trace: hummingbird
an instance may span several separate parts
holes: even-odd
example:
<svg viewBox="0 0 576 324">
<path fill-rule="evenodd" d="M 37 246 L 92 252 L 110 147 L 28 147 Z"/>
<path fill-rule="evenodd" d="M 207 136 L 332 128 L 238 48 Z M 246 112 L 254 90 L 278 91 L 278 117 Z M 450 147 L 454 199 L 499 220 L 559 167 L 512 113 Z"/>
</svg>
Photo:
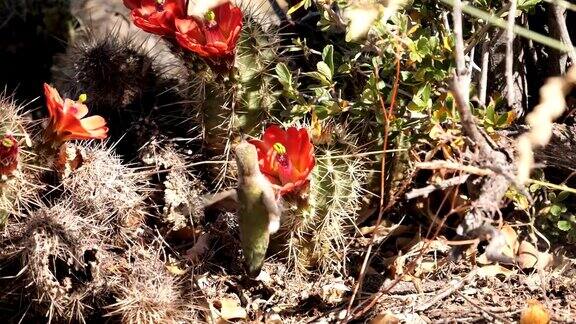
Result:
<svg viewBox="0 0 576 324">
<path fill-rule="evenodd" d="M 235 152 L 238 171 L 238 182 L 236 190 L 236 195 L 238 203 L 238 216 L 240 231 L 240 239 L 245 261 L 246 270 L 250 276 L 254 277 L 258 275 L 263 265 L 271 234 L 275 233 L 279 229 L 281 212 L 272 184 L 260 170 L 256 146 L 242 140 L 235 148 Z"/>
</svg>

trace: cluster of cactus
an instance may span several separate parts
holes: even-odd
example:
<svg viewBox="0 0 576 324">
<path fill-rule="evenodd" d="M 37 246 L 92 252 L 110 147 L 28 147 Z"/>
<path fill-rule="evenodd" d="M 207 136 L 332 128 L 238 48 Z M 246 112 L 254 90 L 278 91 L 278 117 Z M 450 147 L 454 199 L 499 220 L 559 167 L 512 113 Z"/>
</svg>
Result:
<svg viewBox="0 0 576 324">
<path fill-rule="evenodd" d="M 276 28 L 263 17 L 252 13 L 253 9 L 249 7 L 243 9 L 243 24 L 236 50 L 233 70 L 226 72 L 211 69 L 202 60 L 188 55 L 180 56 L 186 61 L 191 85 L 187 90 L 179 93 L 187 97 L 185 101 L 195 103 L 189 107 L 178 106 L 182 114 L 193 116 L 196 109 L 198 118 L 190 118 L 186 124 L 189 128 L 203 128 L 202 140 L 205 151 L 204 159 L 223 158 L 230 161 L 229 150 L 245 134 L 257 136 L 266 122 L 278 118 L 282 118 L 283 102 L 281 87 L 273 72 L 278 63 L 288 59 L 282 56 L 282 40 Z M 301 269 L 318 266 L 326 270 L 331 268 L 332 263 L 339 263 L 335 269 L 340 269 L 344 244 L 343 238 L 360 205 L 359 193 L 364 175 L 360 162 L 353 159 L 332 159 L 321 154 L 316 168 L 311 175 L 310 202 L 307 207 L 285 212 L 286 223 L 292 223 L 289 231 L 291 238 L 287 244 L 296 266 Z M 115 88 L 109 93 L 142 93 L 146 88 L 152 93 L 158 93 L 162 87 L 150 88 L 150 83 L 140 82 L 140 72 L 155 66 L 152 58 L 145 61 L 146 53 L 137 51 L 130 40 L 117 37 L 105 37 L 99 41 L 92 38 L 79 39 L 79 43 L 68 53 L 67 66 L 63 69 L 69 77 L 67 83 L 77 87 L 69 93 L 86 92 L 97 101 L 104 91 L 90 91 L 100 86 Z M 164 218 L 177 230 L 190 223 L 167 202 Z M 187 176 L 169 176 L 164 182 L 166 197 L 175 197 L 170 188 L 175 180 L 182 180 Z M 224 167 L 217 166 L 216 174 L 227 176 L 234 175 L 224 162 Z M 123 96 L 107 96 L 111 101 L 105 107 L 116 101 L 116 107 L 123 105 Z M 199 192 L 192 194 L 179 194 L 183 197 L 199 197 Z M 140 98 L 149 105 L 153 105 L 153 98 Z M 346 156 L 353 147 L 349 144 L 342 152 Z M 161 74 L 150 69 L 151 80 Z M 193 181 L 185 183 L 198 187 L 198 183 Z M 135 67 L 121 71 L 116 67 Z M 98 76 L 98 71 L 107 71 L 105 75 Z M 107 67 L 94 67 L 100 62 Z M 127 77 L 130 82 L 123 82 Z M 191 211 L 198 211 L 198 206 Z"/>
<path fill-rule="evenodd" d="M 167 233 L 177 232 L 181 230 L 185 230 L 189 227 L 194 227 L 198 228 L 202 222 L 204 217 L 203 202 L 203 196 L 207 191 L 202 181 L 187 167 L 188 159 L 183 152 L 173 145 L 165 143 L 152 142 L 142 150 L 141 158 L 144 163 L 154 168 L 153 172 L 158 173 L 156 177 L 157 186 L 162 190 L 163 194 L 157 204 L 160 207 L 159 214 L 161 214 L 162 223 L 168 226 Z"/>
<path fill-rule="evenodd" d="M 67 143 L 48 153 L 55 155 L 47 161 L 39 127 L 33 131 L 38 136 L 30 136 L 27 124 L 10 98 L 0 99 L 1 134 L 12 134 L 21 146 L 18 169 L 8 177 L 2 178 L 0 208 L 8 219 L 5 233 L 0 236 L 0 274 L 18 278 L 0 289 L 0 305 L 13 303 L 16 290 L 34 306 L 28 316 L 44 316 L 59 321 L 85 322 L 104 315 L 128 323 L 191 321 L 196 315 L 190 301 L 192 294 L 166 267 L 173 249 L 170 233 L 212 233 L 204 227 L 204 196 L 210 188 L 201 181 L 203 174 L 213 172 L 209 167 L 192 169 L 188 163 L 192 158 L 200 162 L 226 156 L 225 166 L 233 162 L 225 153 L 245 135 L 258 136 L 265 123 L 286 119 L 281 87 L 273 72 L 283 59 L 280 34 L 262 18 L 250 14 L 251 8 L 245 8 L 242 28 L 235 51 L 234 67 L 226 72 L 219 71 L 197 57 L 186 64 L 183 60 L 191 57 L 178 52 L 172 41 L 151 35 L 163 50 L 141 48 L 144 32 L 119 29 L 102 34 L 84 28 L 77 31 L 66 53 L 57 57 L 52 70 L 55 83 L 67 98 L 79 98 L 105 118 L 113 141 L 125 141 L 128 145 L 115 144 Z M 315 268 L 328 272 L 342 270 L 347 244 L 345 237 L 353 228 L 362 203 L 362 188 L 367 173 L 354 143 L 332 135 L 331 144 L 316 145 L 316 165 L 310 174 L 308 191 L 295 202 L 287 200 L 282 211 L 281 228 L 275 238 L 287 251 L 287 257 L 293 267 L 303 273 Z M 214 224 L 232 219 L 228 211 L 220 213 Z M 16 313 L 26 313 L 25 309 L 11 304 Z M 228 229 L 235 235 L 236 224 L 225 224 Z M 127 159 L 139 166 L 133 167 L 126 164 Z M 236 176 L 230 172 L 228 167 L 223 175 Z"/>
<path fill-rule="evenodd" d="M 103 315 L 120 319 L 126 323 L 136 323 L 164 321 L 180 321 L 194 316 L 191 306 L 181 302 L 188 294 L 179 283 L 175 276 L 167 271 L 162 247 L 149 231 L 145 218 L 149 212 L 146 202 L 151 191 L 147 183 L 152 173 L 127 167 L 112 151 L 102 146 L 64 144 L 74 148 L 79 158 L 77 163 L 68 174 L 59 174 L 59 186 L 44 195 L 48 200 L 36 198 L 26 213 L 18 218 L 11 216 L 0 239 L 0 271 L 4 276 L 17 274 L 16 279 L 2 284 L 0 304 L 5 304 L 15 312 L 21 312 L 31 320 L 43 315 L 54 321 L 85 322 L 90 318 Z M 32 307 L 27 311 L 19 306 L 11 303 L 21 299 L 30 301 Z M 50 186 L 43 184 L 44 192 Z M 22 295 L 15 299 L 14 293 Z"/>
</svg>

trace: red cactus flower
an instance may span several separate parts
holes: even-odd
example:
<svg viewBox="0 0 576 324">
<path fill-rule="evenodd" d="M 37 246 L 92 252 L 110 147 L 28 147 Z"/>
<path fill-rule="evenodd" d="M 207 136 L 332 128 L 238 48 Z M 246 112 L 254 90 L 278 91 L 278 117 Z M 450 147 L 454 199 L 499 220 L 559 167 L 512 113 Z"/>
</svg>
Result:
<svg viewBox="0 0 576 324">
<path fill-rule="evenodd" d="M 258 154 L 261 172 L 273 183 L 281 186 L 280 194 L 291 192 L 297 192 L 307 185 L 309 175 L 315 165 L 314 147 L 309 138 L 307 130 L 303 128 L 289 127 L 286 131 L 275 125 L 272 125 L 265 130 L 262 140 L 251 140 L 250 143 L 256 146 Z"/>
<path fill-rule="evenodd" d="M 233 59 L 236 46 L 243 23 L 242 21 L 243 17 L 242 11 L 237 7 L 229 3 L 225 3 L 209 11 L 205 15 L 202 21 L 192 18 L 180 19 L 176 19 L 176 39 L 180 46 L 193 52 L 204 58 Z"/>
<path fill-rule="evenodd" d="M 175 31 L 175 27 L 174 23 L 176 18 L 181 18 L 185 17 L 184 0 L 123 0 L 125 6 L 132 10 L 131 15 L 133 21 L 136 26 L 147 32 L 163 36 L 173 36 Z"/>
<path fill-rule="evenodd" d="M 106 126 L 106 122 L 103 117 L 97 115 L 84 118 L 88 113 L 88 107 L 82 103 L 86 99 L 84 94 L 77 102 L 69 99 L 63 100 L 56 89 L 47 84 L 44 84 L 44 91 L 49 114 L 50 121 L 45 133 L 46 139 L 51 142 L 58 145 L 68 140 L 81 139 L 106 139 L 108 130 Z"/>
<path fill-rule="evenodd" d="M 19 145 L 16 139 L 10 134 L 6 134 L 0 140 L 0 175 L 7 176 L 11 174 L 17 167 L 18 163 L 19 151 Z"/>
</svg>

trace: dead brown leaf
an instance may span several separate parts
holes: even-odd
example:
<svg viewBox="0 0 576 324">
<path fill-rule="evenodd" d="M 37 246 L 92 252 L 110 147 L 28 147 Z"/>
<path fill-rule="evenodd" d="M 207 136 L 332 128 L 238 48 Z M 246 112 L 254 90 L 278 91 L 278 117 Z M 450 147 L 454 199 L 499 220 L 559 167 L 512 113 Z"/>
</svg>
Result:
<svg viewBox="0 0 576 324">
<path fill-rule="evenodd" d="M 504 225 L 501 230 L 501 231 L 504 236 L 507 244 L 502 252 L 502 254 L 515 259 L 519 267 L 523 269 L 532 268 L 542 270 L 552 263 L 553 259 L 552 255 L 546 252 L 540 252 L 534 245 L 527 241 L 520 241 L 517 232 L 509 225 Z M 488 265 L 493 262 L 488 261 L 485 253 L 477 257 L 477 264 Z"/>
<path fill-rule="evenodd" d="M 234 320 L 246 319 L 247 313 L 245 309 L 241 306 L 238 298 L 226 297 L 221 298 L 221 299 L 214 301 L 212 307 L 211 307 L 213 318 L 220 319 L 219 322 Z"/>
<path fill-rule="evenodd" d="M 399 323 L 399 319 L 392 315 L 393 314 L 385 313 L 387 314 L 382 314 L 378 315 L 371 320 L 370 323 L 371 324 L 395 324 Z"/>
<path fill-rule="evenodd" d="M 182 275 L 186 273 L 186 270 L 181 268 L 180 267 L 179 265 L 175 264 L 168 264 L 167 266 L 166 264 L 166 269 L 172 274 L 178 276 Z"/>
<path fill-rule="evenodd" d="M 442 254 L 448 252 L 450 248 L 446 243 L 445 240 L 440 239 L 429 241 L 422 240 L 418 237 L 419 241 L 411 240 L 409 250 L 403 255 L 393 257 L 386 259 L 385 263 L 389 265 L 388 267 L 393 277 L 404 276 L 402 280 L 412 281 L 434 271 L 438 268 L 438 262 L 435 258 L 431 260 L 431 253 L 438 253 Z M 407 266 L 416 262 L 412 272 L 408 273 L 407 270 Z M 425 248 L 425 252 L 421 250 Z"/>
<path fill-rule="evenodd" d="M 322 287 L 322 298 L 324 302 L 331 304 L 335 304 L 340 303 L 343 299 L 346 292 L 351 291 L 349 287 L 345 285 L 343 281 L 331 283 Z"/>
<path fill-rule="evenodd" d="M 507 245 L 502 254 L 511 258 L 514 258 L 516 252 L 518 248 L 519 244 L 518 234 L 516 232 L 510 225 L 504 225 L 500 231 L 504 236 L 506 240 Z"/>
<path fill-rule="evenodd" d="M 208 233 L 202 233 L 192 248 L 188 249 L 186 253 L 187 258 L 194 263 L 198 263 L 204 256 L 209 250 L 210 237 Z"/>
<path fill-rule="evenodd" d="M 495 264 L 491 265 L 487 265 L 479 268 L 477 273 L 479 277 L 486 278 L 491 278 L 496 276 L 500 274 L 506 276 L 504 277 L 508 277 L 517 273 L 517 271 L 508 269 L 498 264 Z"/>
<path fill-rule="evenodd" d="M 542 270 L 548 266 L 553 260 L 552 256 L 546 252 L 541 252 L 535 247 L 530 243 L 526 241 L 522 241 L 518 249 L 517 258 L 518 265 L 523 269 L 529 268 L 533 268 L 538 270 Z"/>
</svg>

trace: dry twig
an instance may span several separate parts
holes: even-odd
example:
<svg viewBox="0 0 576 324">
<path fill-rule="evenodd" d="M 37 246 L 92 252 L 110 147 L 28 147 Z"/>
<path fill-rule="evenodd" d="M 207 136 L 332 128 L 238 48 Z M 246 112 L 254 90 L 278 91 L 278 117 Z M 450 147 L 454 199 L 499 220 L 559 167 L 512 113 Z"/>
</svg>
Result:
<svg viewBox="0 0 576 324">
<path fill-rule="evenodd" d="M 383 215 L 387 208 L 384 202 L 385 192 L 385 178 L 386 156 L 385 152 L 382 157 L 381 176 L 381 191 L 379 212 L 377 218 L 374 232 L 372 236 L 367 250 L 365 255 L 358 279 L 349 302 L 346 314 L 348 319 L 352 314 L 352 307 L 354 304 L 355 298 L 359 290 L 363 283 L 371 253 L 378 230 L 382 220 Z M 386 152 L 388 144 L 388 132 L 390 120 L 394 116 L 393 111 L 398 90 L 400 78 L 400 69 L 401 57 L 399 54 L 396 60 L 396 72 L 393 90 L 392 91 L 392 97 L 389 108 L 386 111 L 386 106 L 383 97 L 379 95 L 380 102 L 384 119 L 384 136 L 383 151 Z M 375 71 L 375 75 L 378 76 L 378 71 Z"/>
<path fill-rule="evenodd" d="M 558 30 L 560 34 L 561 40 L 568 48 L 567 54 L 570 59 L 573 63 L 576 63 L 576 51 L 571 40 L 569 32 L 567 26 L 565 14 L 566 9 L 558 4 L 550 4 L 551 9 L 557 24 Z"/>
<path fill-rule="evenodd" d="M 514 89 L 514 72 L 513 68 L 514 64 L 513 49 L 513 44 L 515 37 L 513 28 L 515 24 L 517 1 L 515 0 L 510 0 L 510 8 L 508 14 L 507 27 L 506 34 L 507 38 L 506 41 L 506 69 L 507 91 L 507 96 L 508 106 L 511 107 L 516 104 Z"/>
<path fill-rule="evenodd" d="M 479 80 L 478 84 L 479 100 L 482 105 L 486 105 L 487 90 L 488 78 L 489 63 L 490 55 L 489 47 L 489 43 L 486 39 L 482 45 L 481 52 L 481 71 Z"/>
<path fill-rule="evenodd" d="M 484 41 L 485 38 L 488 33 L 493 26 L 491 24 L 487 23 L 484 26 L 474 33 L 474 35 L 468 40 L 468 44 L 464 52 L 466 54 L 470 53 L 471 50 L 481 42 Z M 495 14 L 496 17 L 500 17 L 506 12 L 509 10 L 510 5 L 511 4 L 507 3 L 498 11 Z"/>
<path fill-rule="evenodd" d="M 477 269 L 476 269 L 468 273 L 466 277 L 458 281 L 453 281 L 445 288 L 430 300 L 424 304 L 416 308 L 417 312 L 422 312 L 428 309 L 449 296 L 464 286 L 467 282 L 471 280 L 475 277 L 477 273 Z"/>
<path fill-rule="evenodd" d="M 468 179 L 470 175 L 464 175 L 460 176 L 453 177 L 436 184 L 432 184 L 425 187 L 412 190 L 406 194 L 406 199 L 409 200 L 419 197 L 427 197 L 431 193 L 437 190 L 442 190 L 447 188 L 465 183 Z"/>
<path fill-rule="evenodd" d="M 482 307 L 471 300 L 471 299 L 464 295 L 456 291 L 457 294 L 473 306 L 480 310 L 483 314 L 488 314 L 491 318 L 487 319 L 497 320 L 501 321 L 503 323 L 513 323 L 495 313 L 489 309 L 485 307 Z"/>
<path fill-rule="evenodd" d="M 489 239 L 490 243 L 486 249 L 488 258 L 495 261 L 510 262 L 509 258 L 502 255 L 500 251 L 505 241 L 502 234 L 490 224 L 501 200 L 508 189 L 513 170 L 503 153 L 493 149 L 478 129 L 469 107 L 469 91 L 470 79 L 465 64 L 464 43 L 462 35 L 462 4 L 461 0 L 456 0 L 453 7 L 456 63 L 457 68 L 454 78 L 452 92 L 454 96 L 461 119 L 461 123 L 465 133 L 476 145 L 480 158 L 479 162 L 482 166 L 500 172 L 487 177 L 480 190 L 478 198 L 457 229 L 457 233 L 463 237 Z M 455 255 L 459 254 L 462 249 L 454 249 Z"/>
</svg>

